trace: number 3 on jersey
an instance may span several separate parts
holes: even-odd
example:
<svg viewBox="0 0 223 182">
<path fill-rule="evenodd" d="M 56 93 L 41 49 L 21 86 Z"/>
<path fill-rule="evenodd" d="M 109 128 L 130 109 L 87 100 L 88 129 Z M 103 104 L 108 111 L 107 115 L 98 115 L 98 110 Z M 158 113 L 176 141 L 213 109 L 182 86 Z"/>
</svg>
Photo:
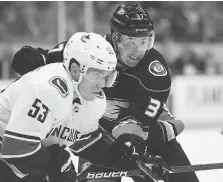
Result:
<svg viewBox="0 0 223 182">
<path fill-rule="evenodd" d="M 154 118 L 157 114 L 162 105 L 160 101 L 152 98 L 150 98 L 150 103 L 149 103 L 147 108 L 145 112 L 146 115 L 152 118 Z"/>
</svg>

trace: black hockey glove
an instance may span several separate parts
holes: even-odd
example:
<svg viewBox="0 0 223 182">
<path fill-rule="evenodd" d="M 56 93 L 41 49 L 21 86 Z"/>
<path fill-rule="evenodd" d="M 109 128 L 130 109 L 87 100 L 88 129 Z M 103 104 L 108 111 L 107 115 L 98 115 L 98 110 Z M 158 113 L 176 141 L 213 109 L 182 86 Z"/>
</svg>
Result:
<svg viewBox="0 0 223 182">
<path fill-rule="evenodd" d="M 129 134 L 125 133 L 125 134 L 120 135 L 116 140 L 112 147 L 112 149 L 114 152 L 115 156 L 119 158 L 123 158 L 127 157 L 133 160 L 142 159 L 146 153 L 147 151 L 146 141 L 142 138 L 134 134 Z"/>
<path fill-rule="evenodd" d="M 165 168 L 169 168 L 170 166 L 165 162 L 161 156 L 157 155 L 145 155 L 145 159 L 147 167 L 149 167 L 151 170 L 165 181 L 168 181 L 169 179 L 169 172 L 163 169 Z"/>
<path fill-rule="evenodd" d="M 25 75 L 24 74 L 37 68 L 45 65 L 45 55 L 47 54 L 48 50 L 44 50 L 40 48 L 38 48 L 36 49 L 30 46 L 25 46 L 15 53 L 15 54 L 12 61 L 11 66 L 13 68 L 15 72 L 21 75 Z"/>
<path fill-rule="evenodd" d="M 50 182 L 76 182 L 76 174 L 74 165 L 73 165 L 70 153 L 63 147 L 61 147 L 57 144 L 56 144 L 47 148 L 48 152 L 51 154 L 51 158 L 46 170 L 50 180 Z"/>
</svg>

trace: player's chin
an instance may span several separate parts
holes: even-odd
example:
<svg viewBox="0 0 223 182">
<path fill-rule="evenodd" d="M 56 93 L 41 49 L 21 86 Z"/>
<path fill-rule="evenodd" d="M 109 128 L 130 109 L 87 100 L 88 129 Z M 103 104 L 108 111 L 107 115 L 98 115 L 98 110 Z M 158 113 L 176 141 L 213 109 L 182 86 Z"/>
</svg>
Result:
<svg viewBox="0 0 223 182">
<path fill-rule="evenodd" d="M 140 61 L 141 60 L 133 60 L 135 61 L 131 60 L 128 60 L 128 66 L 130 67 L 134 67 L 138 65 Z"/>
<path fill-rule="evenodd" d="M 129 67 L 133 67 L 137 66 L 142 58 L 142 56 L 136 57 L 138 58 L 133 58 L 129 56 L 127 60 L 127 63 Z"/>
<path fill-rule="evenodd" d="M 91 101 L 95 100 L 96 96 L 97 98 L 98 93 L 93 93 L 95 92 L 91 93 L 88 93 L 90 94 L 86 95 L 84 99 L 87 101 Z"/>
</svg>

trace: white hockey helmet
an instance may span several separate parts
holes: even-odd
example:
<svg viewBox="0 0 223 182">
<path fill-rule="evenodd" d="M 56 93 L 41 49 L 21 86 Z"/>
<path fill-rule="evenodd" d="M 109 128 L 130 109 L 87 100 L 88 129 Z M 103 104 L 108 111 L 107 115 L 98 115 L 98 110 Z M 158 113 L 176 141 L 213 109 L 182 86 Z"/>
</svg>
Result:
<svg viewBox="0 0 223 182">
<path fill-rule="evenodd" d="M 115 70 L 117 62 L 116 54 L 115 53 L 113 48 L 109 42 L 107 42 L 105 38 L 104 38 L 100 35 L 95 33 L 79 32 L 73 35 L 68 41 L 64 49 L 63 55 L 65 68 L 66 67 L 68 71 L 69 69 L 70 63 L 72 59 L 79 63 L 81 71 L 81 74 L 79 79 L 77 82 L 73 80 L 74 83 L 76 84 L 80 83 L 83 77 L 86 73 L 89 67 L 90 68 L 94 68 L 107 71 L 111 71 Z"/>
</svg>

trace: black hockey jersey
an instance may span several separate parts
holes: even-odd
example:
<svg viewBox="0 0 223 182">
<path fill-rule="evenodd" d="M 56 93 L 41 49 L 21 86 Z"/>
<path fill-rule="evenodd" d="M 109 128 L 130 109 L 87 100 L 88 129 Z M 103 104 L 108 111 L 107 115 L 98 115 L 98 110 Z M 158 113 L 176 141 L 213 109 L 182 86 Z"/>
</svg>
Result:
<svg viewBox="0 0 223 182">
<path fill-rule="evenodd" d="M 105 93 L 107 98 L 107 108 L 105 113 L 103 117 L 100 121 L 101 125 L 110 130 L 116 125 L 117 119 L 123 117 L 128 114 L 134 117 L 140 121 L 144 126 L 150 125 L 157 121 L 161 114 L 164 110 L 171 86 L 171 79 L 169 71 L 166 63 L 162 55 L 156 50 L 153 48 L 147 52 L 144 57 L 136 67 L 128 69 L 124 71 L 120 70 L 116 80 L 112 88 L 104 88 Z M 107 36 L 108 41 L 110 41 L 110 36 Z"/>
</svg>

